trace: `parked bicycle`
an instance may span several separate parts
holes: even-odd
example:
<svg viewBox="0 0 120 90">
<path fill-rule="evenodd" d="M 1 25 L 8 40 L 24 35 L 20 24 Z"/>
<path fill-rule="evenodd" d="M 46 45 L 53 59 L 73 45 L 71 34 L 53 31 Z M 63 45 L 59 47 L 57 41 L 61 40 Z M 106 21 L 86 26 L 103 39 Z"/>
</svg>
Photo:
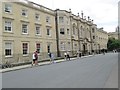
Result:
<svg viewBox="0 0 120 90">
<path fill-rule="evenodd" d="M 11 62 L 6 61 L 5 64 L 2 65 L 2 69 L 8 68 L 12 68 L 13 66 L 13 64 L 9 63 Z"/>
</svg>

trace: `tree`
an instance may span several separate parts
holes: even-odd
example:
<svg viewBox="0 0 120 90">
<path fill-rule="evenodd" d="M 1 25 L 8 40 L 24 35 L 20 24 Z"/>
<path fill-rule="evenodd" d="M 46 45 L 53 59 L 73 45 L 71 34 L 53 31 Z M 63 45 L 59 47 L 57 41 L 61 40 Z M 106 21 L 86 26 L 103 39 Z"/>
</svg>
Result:
<svg viewBox="0 0 120 90">
<path fill-rule="evenodd" d="M 109 39 L 107 44 L 108 50 L 112 51 L 110 50 L 119 49 L 120 47 L 120 40 L 116 40 L 115 38 L 109 38 Z"/>
</svg>

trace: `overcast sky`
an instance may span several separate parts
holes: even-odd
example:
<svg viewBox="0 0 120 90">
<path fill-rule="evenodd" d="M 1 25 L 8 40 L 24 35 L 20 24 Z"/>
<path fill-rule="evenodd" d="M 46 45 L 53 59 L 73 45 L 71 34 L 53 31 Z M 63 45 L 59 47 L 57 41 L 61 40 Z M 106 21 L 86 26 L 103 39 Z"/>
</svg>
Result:
<svg viewBox="0 0 120 90">
<path fill-rule="evenodd" d="M 69 8 L 71 8 L 72 13 L 76 15 L 77 15 L 78 11 L 80 14 L 82 10 L 83 11 L 85 16 L 90 16 L 91 19 L 93 19 L 95 24 L 97 24 L 98 29 L 99 28 L 103 27 L 105 31 L 110 32 L 114 32 L 116 27 L 117 27 L 118 23 L 118 1 L 120 0 L 30 0 L 28 1 L 32 1 L 39 4 L 54 10 L 59 8 L 60 9 L 69 11 Z"/>
</svg>

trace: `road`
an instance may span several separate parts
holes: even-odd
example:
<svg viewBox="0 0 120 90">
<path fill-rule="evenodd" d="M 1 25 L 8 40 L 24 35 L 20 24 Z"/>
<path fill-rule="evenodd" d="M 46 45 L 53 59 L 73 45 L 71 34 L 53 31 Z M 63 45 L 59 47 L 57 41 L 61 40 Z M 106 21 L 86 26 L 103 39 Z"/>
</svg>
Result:
<svg viewBox="0 0 120 90">
<path fill-rule="evenodd" d="M 80 59 L 69 61 L 53 64 L 42 66 L 30 68 L 15 71 L 7 72 L 2 74 L 2 84 L 3 88 L 118 88 L 118 69 L 117 71 L 118 65 L 117 67 L 118 61 L 118 54 L 109 53 L 105 55 L 96 55 L 92 57 Z"/>
</svg>

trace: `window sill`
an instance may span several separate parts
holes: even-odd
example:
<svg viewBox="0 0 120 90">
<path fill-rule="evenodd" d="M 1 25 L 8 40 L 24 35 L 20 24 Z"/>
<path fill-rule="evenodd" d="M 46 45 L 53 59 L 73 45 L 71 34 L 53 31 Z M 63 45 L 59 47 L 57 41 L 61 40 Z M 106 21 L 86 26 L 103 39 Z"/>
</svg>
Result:
<svg viewBox="0 0 120 90">
<path fill-rule="evenodd" d="M 30 55 L 26 54 L 24 55 L 22 56 L 24 57 L 28 57 Z"/>
<path fill-rule="evenodd" d="M 12 58 L 14 56 L 11 55 L 9 56 L 5 56 L 5 58 Z"/>
</svg>

